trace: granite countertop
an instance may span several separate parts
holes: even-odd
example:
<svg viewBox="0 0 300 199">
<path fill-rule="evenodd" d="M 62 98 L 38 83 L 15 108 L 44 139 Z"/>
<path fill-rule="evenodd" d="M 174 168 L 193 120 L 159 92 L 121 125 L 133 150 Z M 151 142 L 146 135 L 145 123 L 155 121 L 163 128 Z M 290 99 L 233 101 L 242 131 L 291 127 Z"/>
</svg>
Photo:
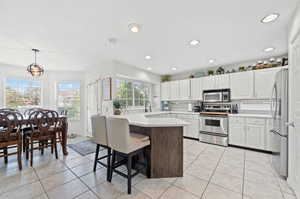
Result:
<svg viewBox="0 0 300 199">
<path fill-rule="evenodd" d="M 126 115 L 112 116 L 113 117 L 120 118 L 124 118 L 128 119 L 130 125 L 132 125 L 144 127 L 182 127 L 188 125 L 188 123 L 179 119 L 173 118 L 148 118 L 146 117 L 147 113 L 146 114 L 142 113 L 137 113 L 139 114 L 130 114 Z"/>
<path fill-rule="evenodd" d="M 185 114 L 194 115 L 198 115 L 201 113 L 197 112 L 181 111 L 161 111 L 157 112 L 152 112 L 144 113 L 146 116 L 151 115 L 167 114 Z"/>
<path fill-rule="evenodd" d="M 272 115 L 268 114 L 251 114 L 243 113 L 239 114 L 240 113 L 236 114 L 230 114 L 227 116 L 232 117 L 246 117 L 261 118 L 272 118 Z"/>
</svg>

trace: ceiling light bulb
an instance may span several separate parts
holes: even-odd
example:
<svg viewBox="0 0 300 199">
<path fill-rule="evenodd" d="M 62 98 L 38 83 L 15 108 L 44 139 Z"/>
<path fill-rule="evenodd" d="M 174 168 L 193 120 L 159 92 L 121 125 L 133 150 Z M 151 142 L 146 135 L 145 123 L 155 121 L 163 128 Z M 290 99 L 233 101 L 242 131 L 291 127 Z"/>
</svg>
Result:
<svg viewBox="0 0 300 199">
<path fill-rule="evenodd" d="M 174 71 L 178 69 L 175 67 L 170 68 Z"/>
<path fill-rule="evenodd" d="M 149 71 L 153 69 L 151 67 L 147 67 L 147 71 L 148 69 Z"/>
<path fill-rule="evenodd" d="M 152 57 L 148 55 L 146 56 L 145 57 L 146 60 L 150 60 Z"/>
<path fill-rule="evenodd" d="M 199 44 L 200 42 L 197 40 L 191 40 L 190 43 L 190 45 L 195 46 Z"/>
<path fill-rule="evenodd" d="M 214 63 L 215 60 L 214 59 L 210 59 L 209 62 L 210 63 Z"/>
<path fill-rule="evenodd" d="M 265 52 L 271 52 L 275 50 L 275 48 L 271 47 L 264 49 Z"/>
<path fill-rule="evenodd" d="M 139 32 L 140 26 L 138 24 L 132 23 L 133 24 L 129 24 L 129 27 L 130 31 L 135 33 Z"/>
<path fill-rule="evenodd" d="M 277 13 L 273 13 L 271 14 L 270 14 L 264 17 L 261 21 L 263 23 L 269 23 L 275 21 L 280 15 Z"/>
</svg>

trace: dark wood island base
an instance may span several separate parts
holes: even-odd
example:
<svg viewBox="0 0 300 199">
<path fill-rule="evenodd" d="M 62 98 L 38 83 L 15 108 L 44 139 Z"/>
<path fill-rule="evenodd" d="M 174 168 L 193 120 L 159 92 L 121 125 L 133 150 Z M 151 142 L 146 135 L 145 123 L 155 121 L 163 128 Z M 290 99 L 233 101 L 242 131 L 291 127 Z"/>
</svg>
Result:
<svg viewBox="0 0 300 199">
<path fill-rule="evenodd" d="M 146 135 L 150 137 L 151 145 L 150 149 L 146 153 L 149 158 L 149 162 L 148 164 L 149 168 L 149 172 L 150 178 L 158 178 L 179 177 L 183 177 L 183 127 L 142 127 L 138 126 L 130 125 L 130 132 L 134 133 Z"/>
</svg>

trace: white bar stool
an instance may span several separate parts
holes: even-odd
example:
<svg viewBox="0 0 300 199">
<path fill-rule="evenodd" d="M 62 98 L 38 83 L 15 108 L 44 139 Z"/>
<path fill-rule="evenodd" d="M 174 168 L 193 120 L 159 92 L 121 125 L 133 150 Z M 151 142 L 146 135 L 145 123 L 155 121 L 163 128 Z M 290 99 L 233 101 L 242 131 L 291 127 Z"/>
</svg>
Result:
<svg viewBox="0 0 300 199">
<path fill-rule="evenodd" d="M 127 178 L 128 194 L 131 194 L 131 178 L 139 174 L 141 170 L 147 168 L 147 164 L 141 164 L 145 167 L 139 169 L 133 174 L 131 174 L 132 166 L 132 157 L 139 154 L 143 153 L 145 148 L 150 145 L 150 140 L 148 136 L 138 134 L 130 133 L 129 127 L 129 123 L 127 119 L 109 117 L 111 118 L 107 118 L 107 123 L 108 139 L 111 147 L 113 151 L 112 159 L 112 163 L 110 173 L 110 182 L 112 179 L 113 171 L 126 178 Z M 127 175 L 115 169 L 123 164 L 127 162 Z M 116 162 L 116 155 L 125 159 Z"/>
<path fill-rule="evenodd" d="M 107 168 L 107 182 L 109 179 L 111 164 L 111 148 L 109 147 L 107 134 L 106 121 L 106 117 L 102 115 L 96 114 L 98 115 L 94 115 L 91 117 L 92 129 L 93 140 L 97 145 L 94 163 L 94 166 L 93 171 L 96 172 L 97 163 Z M 99 157 L 98 158 L 99 155 L 100 147 L 107 149 L 107 155 L 106 155 Z M 107 162 L 106 164 L 100 161 L 105 158 L 107 158 Z"/>
</svg>

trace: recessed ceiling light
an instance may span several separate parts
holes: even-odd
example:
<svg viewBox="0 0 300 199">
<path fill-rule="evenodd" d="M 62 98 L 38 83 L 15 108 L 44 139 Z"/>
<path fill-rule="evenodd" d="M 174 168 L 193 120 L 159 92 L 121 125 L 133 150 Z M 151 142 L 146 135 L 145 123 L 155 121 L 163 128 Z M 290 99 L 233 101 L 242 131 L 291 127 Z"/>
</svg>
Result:
<svg viewBox="0 0 300 199">
<path fill-rule="evenodd" d="M 135 23 L 131 23 L 133 24 L 129 24 L 129 26 L 128 26 L 130 31 L 135 33 L 139 32 L 140 28 L 140 25 L 139 25 Z"/>
<path fill-rule="evenodd" d="M 210 63 L 214 63 L 216 61 L 214 59 L 210 59 L 209 62 Z"/>
<path fill-rule="evenodd" d="M 146 56 L 145 57 L 146 60 L 150 60 L 152 57 L 148 55 Z"/>
<path fill-rule="evenodd" d="M 174 71 L 178 69 L 175 67 L 170 68 Z"/>
<path fill-rule="evenodd" d="M 269 23 L 274 21 L 277 20 L 280 15 L 277 13 L 274 13 L 270 14 L 264 17 L 261 21 L 263 23 Z"/>
<path fill-rule="evenodd" d="M 275 50 L 275 48 L 274 47 L 270 47 L 263 50 L 266 52 L 271 52 Z"/>
<path fill-rule="evenodd" d="M 195 46 L 199 44 L 200 42 L 197 40 L 191 40 L 190 43 L 190 45 Z"/>
<path fill-rule="evenodd" d="M 147 67 L 147 71 L 148 69 L 149 71 L 153 69 L 151 67 Z"/>
</svg>

